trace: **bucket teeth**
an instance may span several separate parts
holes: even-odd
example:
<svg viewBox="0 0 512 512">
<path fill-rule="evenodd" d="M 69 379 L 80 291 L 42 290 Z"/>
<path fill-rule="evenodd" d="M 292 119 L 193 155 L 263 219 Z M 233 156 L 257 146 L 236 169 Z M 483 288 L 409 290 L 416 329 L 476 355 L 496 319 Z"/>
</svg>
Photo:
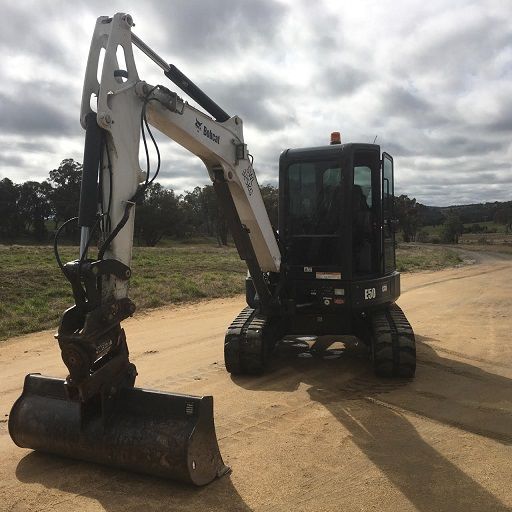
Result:
<svg viewBox="0 0 512 512">
<path fill-rule="evenodd" d="M 213 399 L 210 395 L 201 397 L 135 388 L 123 388 L 105 404 L 97 397 L 85 403 L 71 399 L 66 392 L 64 380 L 29 373 L 25 379 L 23 392 L 13 406 L 9 419 L 9 432 L 14 442 L 20 447 L 34 449 L 76 459 L 84 460 L 197 485 L 205 485 L 230 470 L 224 464 L 219 450 L 215 432 L 213 413 Z"/>
</svg>

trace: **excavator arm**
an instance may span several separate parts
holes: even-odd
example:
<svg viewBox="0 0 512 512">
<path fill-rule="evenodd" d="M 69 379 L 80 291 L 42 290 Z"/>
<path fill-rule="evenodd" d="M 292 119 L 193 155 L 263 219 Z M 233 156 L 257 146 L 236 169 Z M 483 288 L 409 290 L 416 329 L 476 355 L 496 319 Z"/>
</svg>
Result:
<svg viewBox="0 0 512 512">
<path fill-rule="evenodd" d="M 146 156 L 148 151 L 145 129 L 150 125 L 200 158 L 204 164 L 219 197 L 241 258 L 246 261 L 263 309 L 269 310 L 278 298 L 274 297 L 268 284 L 267 273 L 279 273 L 281 256 L 274 232 L 265 208 L 247 147 L 243 138 L 243 121 L 237 116 L 230 117 L 175 67 L 167 64 L 131 32 L 133 22 L 131 16 L 120 13 L 111 18 L 99 17 L 93 37 L 84 82 L 81 112 L 81 122 L 86 131 L 83 174 L 78 222 L 81 229 L 80 258 L 65 265 L 63 270 L 73 286 L 76 304 L 65 313 L 58 335 L 63 358 L 81 395 L 86 381 L 90 381 L 91 370 L 105 354 L 116 352 L 125 344 L 120 322 L 135 311 L 135 304 L 127 297 L 133 241 L 135 207 L 157 174 L 150 176 L 149 163 L 145 174 L 139 167 L 139 147 L 142 132 Z M 176 93 L 161 85 L 153 86 L 139 79 L 134 60 L 133 43 L 164 69 L 165 73 L 222 121 L 216 119 L 187 103 Z M 87 258 L 92 238 L 99 234 L 99 253 L 96 259 Z M 113 367 L 110 358 L 104 360 Z"/>
<path fill-rule="evenodd" d="M 75 303 L 64 314 L 56 336 L 69 376 L 64 380 L 30 374 L 26 377 L 24 391 L 12 409 L 9 422 L 10 435 L 18 445 L 204 485 L 226 471 L 215 439 L 212 398 L 156 392 L 134 388 L 136 369 L 129 359 L 128 348 L 121 322 L 135 312 L 135 305 L 128 296 L 136 204 L 141 202 L 147 189 L 157 176 L 158 168 L 151 175 L 147 136 L 155 142 L 149 126 L 154 127 L 201 159 L 219 197 L 241 258 L 246 261 L 263 310 L 271 310 L 279 300 L 269 284 L 271 275 L 278 275 L 281 263 L 280 250 L 263 202 L 243 133 L 243 122 L 238 116 L 229 116 L 174 66 L 169 65 L 132 33 L 133 20 L 128 14 L 119 13 L 114 16 L 98 18 L 93 36 L 85 74 L 80 121 L 86 131 L 83 170 L 78 221 L 81 230 L 80 251 L 77 260 L 62 264 L 56 250 L 59 265 L 72 287 Z M 164 70 L 165 74 L 189 94 L 209 115 L 187 103 L 176 93 L 161 85 L 152 86 L 139 78 L 133 55 L 133 45 L 137 46 Z M 148 168 L 143 172 L 138 164 L 141 133 Z M 91 246 L 98 239 L 97 257 L 90 257 Z"/>
</svg>

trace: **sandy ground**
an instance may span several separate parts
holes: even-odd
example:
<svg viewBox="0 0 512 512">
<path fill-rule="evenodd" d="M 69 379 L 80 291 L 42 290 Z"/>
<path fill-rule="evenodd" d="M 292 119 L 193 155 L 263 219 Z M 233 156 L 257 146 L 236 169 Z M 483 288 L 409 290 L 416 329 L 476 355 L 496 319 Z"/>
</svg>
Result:
<svg viewBox="0 0 512 512">
<path fill-rule="evenodd" d="M 0 344 L 0 510 L 104 511 L 289 511 L 512 511 L 512 316 L 512 258 L 471 253 L 469 257 L 479 260 L 474 265 L 432 273 L 403 275 L 403 294 L 399 301 L 414 327 L 418 342 L 418 372 L 413 382 L 374 379 L 363 349 L 353 343 L 341 344 L 316 343 L 321 348 L 314 357 L 298 356 L 297 350 L 281 347 L 269 374 L 259 378 L 231 378 L 223 367 L 222 344 L 226 327 L 243 306 L 243 298 L 217 300 L 184 307 L 160 309 L 125 322 L 132 358 L 139 370 L 138 385 L 193 394 L 214 394 L 217 434 L 224 461 L 234 469 L 231 475 L 199 489 L 99 466 L 36 453 L 15 447 L 7 433 L 7 416 L 28 372 L 39 371 L 48 375 L 66 376 L 50 331 L 13 339 Z"/>
</svg>

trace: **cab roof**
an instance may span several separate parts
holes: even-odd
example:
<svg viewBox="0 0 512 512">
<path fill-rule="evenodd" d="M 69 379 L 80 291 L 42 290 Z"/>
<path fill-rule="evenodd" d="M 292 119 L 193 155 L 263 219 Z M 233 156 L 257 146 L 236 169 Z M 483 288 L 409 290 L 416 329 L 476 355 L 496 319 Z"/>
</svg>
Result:
<svg viewBox="0 0 512 512">
<path fill-rule="evenodd" d="M 358 150 L 378 151 L 380 155 L 380 146 L 375 144 L 363 143 L 346 143 L 344 144 L 337 144 L 313 147 L 299 148 L 291 148 L 284 150 L 281 154 L 280 159 L 297 159 L 307 157 L 317 157 L 323 155 L 331 155 Z"/>
</svg>

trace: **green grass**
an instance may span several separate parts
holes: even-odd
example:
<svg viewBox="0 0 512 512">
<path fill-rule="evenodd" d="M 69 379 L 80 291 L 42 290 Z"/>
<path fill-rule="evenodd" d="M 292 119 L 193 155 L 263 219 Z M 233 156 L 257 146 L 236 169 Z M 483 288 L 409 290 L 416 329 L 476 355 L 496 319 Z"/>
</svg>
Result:
<svg viewBox="0 0 512 512">
<path fill-rule="evenodd" d="M 232 296 L 244 292 L 246 267 L 244 262 L 239 258 L 235 248 L 221 248 L 211 245 L 195 245 L 175 244 L 175 247 L 157 248 L 134 248 L 132 265 L 133 275 L 131 282 L 130 295 L 139 309 L 152 308 L 171 303 L 179 303 L 208 298 Z M 19 246 L 0 246 L 0 339 L 57 326 L 64 310 L 74 303 L 69 284 L 56 265 L 51 247 Z M 62 247 L 61 260 L 68 261 L 76 258 L 78 249 L 73 247 Z"/>
<path fill-rule="evenodd" d="M 426 226 L 422 226 L 418 231 L 421 230 L 425 232 L 429 237 L 440 237 L 441 234 L 442 224 L 440 224 L 435 226 L 431 225 Z"/>
<path fill-rule="evenodd" d="M 504 234 L 506 229 L 505 225 L 495 223 L 494 221 L 482 221 L 484 222 L 469 223 L 465 223 L 464 226 L 466 229 L 472 226 L 477 224 L 483 227 L 487 227 L 488 231 L 492 231 L 498 234 Z M 440 237 L 442 231 L 443 223 L 435 226 L 430 225 L 426 226 L 422 226 L 420 229 L 424 231 L 428 236 L 435 236 Z M 484 236 L 488 234 L 494 234 L 492 233 L 478 233 L 472 234 L 469 233 L 462 235 L 465 236 L 469 235 L 474 236 Z"/>
<path fill-rule="evenodd" d="M 497 222 L 491 221 L 485 221 L 481 222 L 469 223 L 464 224 L 464 227 L 467 228 L 477 224 L 483 227 L 487 227 L 487 229 L 491 231 L 495 231 L 497 233 L 505 233 L 506 227 L 505 225 L 496 223 Z"/>
<path fill-rule="evenodd" d="M 233 296 L 244 292 L 245 264 L 239 257 L 234 247 L 220 248 L 211 243 L 183 244 L 174 242 L 171 246 L 158 248 L 134 247 L 132 264 L 133 274 L 131 281 L 130 296 L 137 305 L 138 310 L 210 298 Z M 0 246 L 0 339 L 48 328 L 56 328 L 64 310 L 74 303 L 69 285 L 54 261 L 52 248 L 48 246 Z M 457 264 L 460 260 L 454 251 L 438 247 L 400 246 L 397 255 L 398 268 L 402 271 L 413 271 L 423 269 L 436 269 Z M 78 250 L 74 247 L 61 247 L 61 257 L 63 261 L 69 261 L 76 258 Z"/>
<path fill-rule="evenodd" d="M 397 269 L 401 272 L 411 272 L 423 270 L 439 270 L 443 268 L 455 266 L 462 263 L 462 259 L 455 250 L 442 247 L 423 245 L 416 245 L 400 244 L 397 250 Z"/>
</svg>

